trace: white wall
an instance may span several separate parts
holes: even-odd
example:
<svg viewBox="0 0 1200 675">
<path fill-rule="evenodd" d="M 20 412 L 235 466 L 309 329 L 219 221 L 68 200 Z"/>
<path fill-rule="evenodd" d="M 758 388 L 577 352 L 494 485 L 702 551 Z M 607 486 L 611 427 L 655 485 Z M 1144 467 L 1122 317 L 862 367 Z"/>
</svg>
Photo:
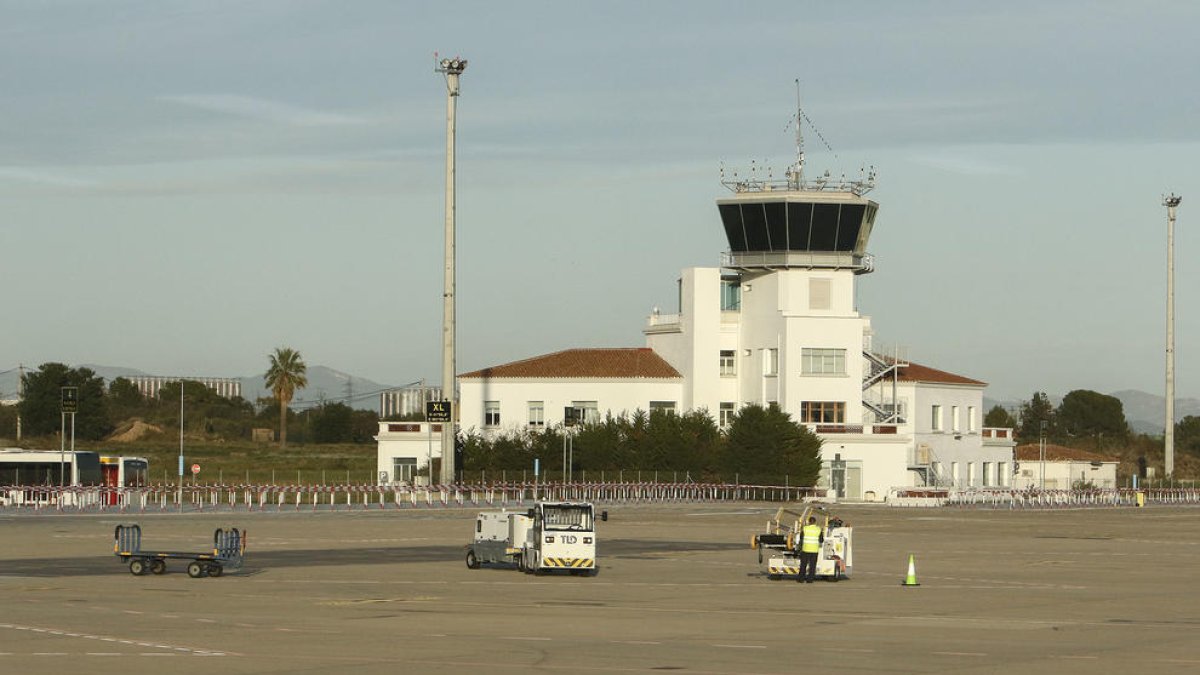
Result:
<svg viewBox="0 0 1200 675">
<path fill-rule="evenodd" d="M 528 428 L 528 401 L 543 401 L 545 427 L 560 425 L 564 420 L 564 408 L 576 401 L 596 401 L 602 417 L 607 411 L 617 416 L 639 410 L 648 411 L 650 401 L 676 401 L 676 411 L 686 411 L 682 405 L 683 389 L 681 380 L 567 379 L 463 379 L 459 380 L 460 396 L 460 430 L 468 433 L 475 431 L 490 433 L 499 431 Z M 484 405 L 485 401 L 498 401 L 500 405 L 500 426 L 493 428 L 484 426 Z"/>
<path fill-rule="evenodd" d="M 381 478 L 386 471 L 388 483 L 397 482 L 394 473 L 394 458 L 401 457 L 415 459 L 418 472 L 426 469 L 430 459 L 441 459 L 441 424 L 431 424 L 424 422 L 379 422 L 379 433 L 374 437 L 377 442 L 377 476 Z M 417 431 L 396 431 L 402 426 L 406 428 L 415 428 Z"/>
<path fill-rule="evenodd" d="M 1045 466 L 1045 489 L 1070 489 L 1075 482 L 1080 480 L 1089 481 L 1097 488 L 1117 488 L 1116 479 L 1117 462 L 1102 462 L 1098 468 L 1089 462 L 1075 461 L 1046 461 Z M 1016 489 L 1037 488 L 1041 486 L 1041 469 L 1042 463 L 1036 460 L 1030 461 L 1019 461 L 1020 467 L 1013 479 L 1012 486 Z"/>
</svg>

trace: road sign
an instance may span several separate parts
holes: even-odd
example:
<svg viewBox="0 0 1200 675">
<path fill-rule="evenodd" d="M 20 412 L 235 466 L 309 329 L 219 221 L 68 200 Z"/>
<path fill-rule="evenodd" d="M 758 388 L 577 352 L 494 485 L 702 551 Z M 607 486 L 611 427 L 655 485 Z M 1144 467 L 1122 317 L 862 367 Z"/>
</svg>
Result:
<svg viewBox="0 0 1200 675">
<path fill-rule="evenodd" d="M 201 468 L 199 464 L 193 464 L 191 467 L 191 471 L 193 475 L 198 475 L 200 472 Z"/>
<path fill-rule="evenodd" d="M 437 422 L 446 423 L 452 421 L 452 405 L 451 401 L 446 401 L 426 401 L 426 419 L 430 422 Z"/>
<path fill-rule="evenodd" d="M 78 408 L 78 387 L 71 386 L 61 387 L 61 410 L 65 413 L 76 413 Z"/>
</svg>

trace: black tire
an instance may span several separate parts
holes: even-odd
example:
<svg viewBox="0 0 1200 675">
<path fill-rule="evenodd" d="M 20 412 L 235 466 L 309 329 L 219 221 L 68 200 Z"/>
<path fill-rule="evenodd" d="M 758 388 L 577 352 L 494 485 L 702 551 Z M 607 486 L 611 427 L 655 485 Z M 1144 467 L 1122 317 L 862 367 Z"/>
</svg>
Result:
<svg viewBox="0 0 1200 675">
<path fill-rule="evenodd" d="M 140 558 L 135 558 L 130 561 L 129 566 L 130 573 L 135 576 L 140 576 L 146 574 L 148 567 L 146 561 Z"/>
<path fill-rule="evenodd" d="M 189 577 L 194 578 L 200 578 L 204 576 L 205 572 L 205 567 L 198 561 L 193 561 L 188 565 L 187 570 Z"/>
<path fill-rule="evenodd" d="M 218 564 L 213 564 L 208 566 L 207 571 L 207 575 L 214 577 L 219 577 L 223 575 L 223 567 Z"/>
<path fill-rule="evenodd" d="M 150 564 L 150 571 L 156 575 L 163 575 L 166 571 L 166 564 L 164 560 L 160 559 L 153 559 Z"/>
<path fill-rule="evenodd" d="M 466 566 L 470 569 L 477 569 L 480 567 L 480 563 L 475 553 L 472 549 L 468 549 L 466 556 Z"/>
<path fill-rule="evenodd" d="M 522 552 L 517 555 L 517 568 L 519 572 L 523 573 L 527 572 L 524 553 Z"/>
</svg>

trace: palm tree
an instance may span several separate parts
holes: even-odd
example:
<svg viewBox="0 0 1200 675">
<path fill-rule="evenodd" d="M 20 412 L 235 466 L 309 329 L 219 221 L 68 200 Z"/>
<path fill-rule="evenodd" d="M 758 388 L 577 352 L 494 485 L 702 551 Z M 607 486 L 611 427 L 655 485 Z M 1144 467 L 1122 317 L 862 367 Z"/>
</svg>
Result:
<svg viewBox="0 0 1200 675">
<path fill-rule="evenodd" d="M 296 389 L 303 389 L 307 384 L 306 365 L 297 351 L 287 347 L 279 347 L 270 356 L 270 366 L 264 377 L 266 385 L 278 400 L 280 405 L 280 448 L 286 447 L 287 433 L 287 409 Z"/>
</svg>

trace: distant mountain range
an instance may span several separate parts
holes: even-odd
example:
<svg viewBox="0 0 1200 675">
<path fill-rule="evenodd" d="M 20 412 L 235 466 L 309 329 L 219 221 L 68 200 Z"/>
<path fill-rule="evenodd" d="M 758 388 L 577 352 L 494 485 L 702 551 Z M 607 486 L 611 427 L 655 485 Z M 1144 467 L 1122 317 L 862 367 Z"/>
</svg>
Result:
<svg viewBox="0 0 1200 675">
<path fill-rule="evenodd" d="M 1133 432 L 1151 435 L 1162 435 L 1164 430 L 1166 400 L 1164 396 L 1152 394 L 1138 390 L 1122 390 L 1108 394 L 1121 401 L 1126 419 Z M 1187 416 L 1200 416 L 1200 399 L 1192 398 L 1176 398 L 1174 415 L 1177 422 Z M 995 400 L 984 398 L 985 412 L 998 404 L 1016 415 L 1024 401 Z M 1047 395 L 1054 406 L 1061 405 L 1062 395 Z"/>
<path fill-rule="evenodd" d="M 308 386 L 298 392 L 292 406 L 300 409 L 323 401 L 348 403 L 354 408 L 379 411 L 378 392 L 395 387 L 320 365 L 314 365 L 307 368 Z M 118 377 L 151 376 L 155 374 L 127 367 L 81 364 L 93 371 L 108 383 Z M 270 395 L 265 387 L 262 375 L 235 377 L 241 384 L 242 397 L 249 401 Z M 0 400 L 16 399 L 17 395 L 17 371 L 0 375 Z"/>
</svg>

